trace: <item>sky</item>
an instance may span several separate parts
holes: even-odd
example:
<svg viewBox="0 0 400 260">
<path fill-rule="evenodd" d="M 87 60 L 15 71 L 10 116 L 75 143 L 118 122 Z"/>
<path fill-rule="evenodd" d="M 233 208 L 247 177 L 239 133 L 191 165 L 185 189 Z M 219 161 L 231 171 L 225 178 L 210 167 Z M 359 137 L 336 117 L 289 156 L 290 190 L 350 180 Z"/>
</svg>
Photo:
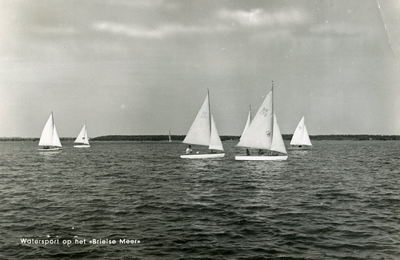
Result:
<svg viewBox="0 0 400 260">
<path fill-rule="evenodd" d="M 76 137 L 86 121 L 89 136 L 166 134 L 186 135 L 209 90 L 212 112 L 220 135 L 240 135 L 246 122 L 249 105 L 254 115 L 274 82 L 274 108 L 282 134 L 292 134 L 303 115 L 310 135 L 331 134 L 371 134 L 400 135 L 400 0 L 269 0 L 53 0 L 0 0 L 0 137 L 39 137 L 49 116 L 53 112 L 59 137 Z"/>
</svg>

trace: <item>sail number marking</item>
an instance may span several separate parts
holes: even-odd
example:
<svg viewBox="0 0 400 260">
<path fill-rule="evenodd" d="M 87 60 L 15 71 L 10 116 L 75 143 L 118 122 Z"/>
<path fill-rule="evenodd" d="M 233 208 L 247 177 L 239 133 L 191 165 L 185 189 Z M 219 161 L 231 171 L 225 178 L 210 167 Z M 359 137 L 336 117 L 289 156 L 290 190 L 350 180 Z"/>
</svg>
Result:
<svg viewBox="0 0 400 260">
<path fill-rule="evenodd" d="M 205 111 L 204 110 L 201 114 L 200 118 L 208 118 L 208 113 Z"/>
<path fill-rule="evenodd" d="M 265 117 L 269 116 L 268 115 L 269 110 L 267 108 L 263 107 L 263 108 L 260 112 L 261 115 Z"/>
</svg>

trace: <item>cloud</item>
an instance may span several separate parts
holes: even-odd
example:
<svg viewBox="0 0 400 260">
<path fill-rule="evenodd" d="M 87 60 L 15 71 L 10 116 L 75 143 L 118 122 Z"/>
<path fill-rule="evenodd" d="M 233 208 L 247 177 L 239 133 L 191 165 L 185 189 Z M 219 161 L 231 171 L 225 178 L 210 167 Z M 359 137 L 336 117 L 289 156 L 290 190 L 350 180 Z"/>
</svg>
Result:
<svg viewBox="0 0 400 260">
<path fill-rule="evenodd" d="M 266 12 L 262 9 L 256 9 L 249 11 L 238 10 L 234 11 L 224 9 L 218 12 L 218 17 L 222 20 L 227 21 L 231 21 L 236 22 L 243 26 L 282 26 L 302 23 L 306 21 L 307 17 L 304 13 L 299 10 L 294 9 L 269 13 Z"/>
<path fill-rule="evenodd" d="M 165 4 L 163 0 L 150 0 L 152 1 L 144 0 L 134 0 L 136 1 L 128 0 L 108 0 L 107 3 L 107 4 L 115 6 L 123 6 L 139 8 L 150 8 L 150 9 L 164 6 Z"/>
<path fill-rule="evenodd" d="M 104 22 L 98 22 L 93 24 L 92 27 L 95 31 L 112 33 L 122 35 L 129 37 L 138 38 L 148 38 L 159 39 L 167 36 L 176 34 L 209 33 L 216 31 L 225 31 L 230 29 L 228 27 L 219 25 L 215 26 L 191 26 L 176 24 L 162 25 L 156 28 L 150 28 L 138 25 L 129 25 L 120 23 L 108 22 L 102 21 Z"/>
</svg>

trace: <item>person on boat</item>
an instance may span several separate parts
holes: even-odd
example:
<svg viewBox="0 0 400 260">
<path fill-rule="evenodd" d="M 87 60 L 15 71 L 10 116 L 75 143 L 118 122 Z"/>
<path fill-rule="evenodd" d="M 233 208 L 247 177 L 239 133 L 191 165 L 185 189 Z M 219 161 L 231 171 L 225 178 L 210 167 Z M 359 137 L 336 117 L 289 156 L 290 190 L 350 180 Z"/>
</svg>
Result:
<svg viewBox="0 0 400 260">
<path fill-rule="evenodd" d="M 264 153 L 262 149 L 259 149 L 258 153 L 261 155 L 264 154 Z"/>
<path fill-rule="evenodd" d="M 246 155 L 249 156 L 251 155 L 249 149 L 246 149 Z"/>
<path fill-rule="evenodd" d="M 191 145 L 189 145 L 189 146 L 186 150 L 186 154 L 191 154 L 192 152 Z"/>
<path fill-rule="evenodd" d="M 212 154 L 216 153 L 216 151 L 212 149 L 211 149 L 210 153 Z"/>
</svg>

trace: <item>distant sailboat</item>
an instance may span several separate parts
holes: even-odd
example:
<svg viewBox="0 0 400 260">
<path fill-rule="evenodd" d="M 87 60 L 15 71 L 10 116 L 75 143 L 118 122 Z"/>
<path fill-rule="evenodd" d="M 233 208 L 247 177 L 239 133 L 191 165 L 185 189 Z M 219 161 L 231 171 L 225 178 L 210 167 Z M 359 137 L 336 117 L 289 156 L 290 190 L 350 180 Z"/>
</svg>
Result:
<svg viewBox="0 0 400 260">
<path fill-rule="evenodd" d="M 220 138 L 212 115 L 210 112 L 210 107 L 209 94 L 208 92 L 206 98 L 193 123 L 186 136 L 182 143 L 197 145 L 208 146 L 212 153 L 206 154 L 201 154 L 197 153 L 193 154 L 190 152 L 184 155 L 180 155 L 181 158 L 192 159 L 201 159 L 216 158 L 220 158 L 224 157 L 225 153 L 217 153 L 213 151 L 215 150 L 224 151 L 222 143 Z"/>
<path fill-rule="evenodd" d="M 172 142 L 171 133 L 169 130 L 169 140 L 167 141 Z"/>
<path fill-rule="evenodd" d="M 288 158 L 287 153 L 279 127 L 276 116 L 273 109 L 273 82 L 272 84 L 272 88 L 265 99 L 251 123 L 242 135 L 240 140 L 237 146 L 247 148 L 246 151 L 250 148 L 259 150 L 257 155 L 239 155 L 235 156 L 235 160 L 285 160 Z M 268 150 L 268 154 L 264 154 L 263 149 Z M 281 154 L 275 154 L 276 152 Z"/>
<path fill-rule="evenodd" d="M 74 142 L 74 147 L 77 148 L 89 148 L 90 146 L 87 132 L 86 125 L 85 123 L 84 125 L 78 136 Z"/>
<path fill-rule="evenodd" d="M 38 144 L 40 147 L 37 151 L 44 152 L 55 152 L 60 151 L 62 150 L 62 146 L 59 137 L 57 133 L 55 124 L 54 122 L 53 113 L 52 113 L 47 121 L 43 130 Z"/>
<path fill-rule="evenodd" d="M 308 132 L 306 127 L 305 122 L 304 116 L 303 116 L 296 128 L 290 143 L 291 146 L 290 149 L 308 149 L 312 147 Z"/>
</svg>

